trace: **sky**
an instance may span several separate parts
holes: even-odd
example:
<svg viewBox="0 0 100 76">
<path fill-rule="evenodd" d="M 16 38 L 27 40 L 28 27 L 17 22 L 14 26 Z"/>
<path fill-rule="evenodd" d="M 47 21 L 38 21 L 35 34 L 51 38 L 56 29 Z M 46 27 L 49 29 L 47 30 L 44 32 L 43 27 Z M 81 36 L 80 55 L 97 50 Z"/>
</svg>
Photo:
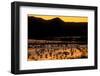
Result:
<svg viewBox="0 0 100 76">
<path fill-rule="evenodd" d="M 27 16 L 32 16 L 45 19 L 45 20 L 49 20 L 57 17 L 64 21 L 65 22 L 88 22 L 88 17 L 84 16 L 57 16 L 53 15 L 55 16 L 51 15 L 38 15 L 30 14 Z"/>
</svg>

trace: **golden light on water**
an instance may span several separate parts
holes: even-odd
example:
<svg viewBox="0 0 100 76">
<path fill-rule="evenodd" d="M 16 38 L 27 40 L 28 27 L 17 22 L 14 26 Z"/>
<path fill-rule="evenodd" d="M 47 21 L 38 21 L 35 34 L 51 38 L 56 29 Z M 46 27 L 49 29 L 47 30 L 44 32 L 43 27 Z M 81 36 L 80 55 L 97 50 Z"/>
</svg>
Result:
<svg viewBox="0 0 100 76">
<path fill-rule="evenodd" d="M 50 41 L 52 40 L 47 40 L 43 39 L 45 40 L 32 39 L 28 39 L 28 61 L 32 61 L 47 60 L 55 60 L 70 59 L 79 59 L 88 58 L 88 50 L 87 43 L 83 44 L 80 44 L 76 43 L 77 41 L 72 42 L 74 41 L 72 40 L 73 41 L 68 41 L 54 40 Z M 49 15 L 40 15 L 28 14 L 28 17 L 32 17 L 41 18 L 45 20 L 43 21 L 48 20 L 50 20 L 55 18 L 59 18 L 65 22 L 84 22 L 88 22 L 88 17 L 84 16 L 57 16 L 51 15 L 53 16 Z M 81 26 L 82 23 L 80 23 Z"/>
</svg>

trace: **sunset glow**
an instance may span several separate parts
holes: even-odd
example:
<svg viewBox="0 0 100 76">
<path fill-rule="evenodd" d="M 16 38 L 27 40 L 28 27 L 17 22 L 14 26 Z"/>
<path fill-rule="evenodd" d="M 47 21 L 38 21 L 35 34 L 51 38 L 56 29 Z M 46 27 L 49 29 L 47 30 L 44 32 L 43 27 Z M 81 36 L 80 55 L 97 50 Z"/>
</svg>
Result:
<svg viewBox="0 0 100 76">
<path fill-rule="evenodd" d="M 30 14 L 27 16 L 32 16 L 40 18 L 47 20 L 50 20 L 57 17 L 66 22 L 88 22 L 88 17 L 84 16 L 56 16 L 44 15 L 38 15 Z"/>
</svg>

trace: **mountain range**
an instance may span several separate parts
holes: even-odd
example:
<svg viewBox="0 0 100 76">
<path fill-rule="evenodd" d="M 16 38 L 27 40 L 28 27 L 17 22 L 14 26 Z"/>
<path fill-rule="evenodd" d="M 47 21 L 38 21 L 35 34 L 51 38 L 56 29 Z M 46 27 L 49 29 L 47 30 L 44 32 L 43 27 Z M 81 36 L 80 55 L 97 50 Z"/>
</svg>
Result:
<svg viewBox="0 0 100 76">
<path fill-rule="evenodd" d="M 28 16 L 28 38 L 31 39 L 42 39 L 40 38 L 44 39 L 49 38 L 50 39 L 51 37 L 51 39 L 55 37 L 61 37 L 59 38 L 63 37 L 67 38 L 65 37 L 70 37 L 74 36 L 75 37 L 76 36 L 77 38 L 77 36 L 84 39 L 84 38 L 87 39 L 88 25 L 88 23 L 86 22 L 66 22 L 57 17 L 53 18 L 54 19 L 46 20 L 41 18 L 30 16 Z"/>
</svg>

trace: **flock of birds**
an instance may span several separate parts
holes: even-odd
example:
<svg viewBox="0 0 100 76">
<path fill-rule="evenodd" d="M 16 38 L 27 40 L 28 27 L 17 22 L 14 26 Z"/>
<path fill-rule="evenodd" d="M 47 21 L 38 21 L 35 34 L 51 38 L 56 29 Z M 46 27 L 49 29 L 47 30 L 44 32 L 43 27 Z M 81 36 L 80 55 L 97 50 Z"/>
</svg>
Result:
<svg viewBox="0 0 100 76">
<path fill-rule="evenodd" d="M 36 61 L 43 60 L 54 60 L 69 59 L 77 59 L 84 58 L 88 58 L 88 56 L 87 45 L 83 44 L 82 45 L 78 44 L 47 44 L 43 45 L 39 44 L 32 44 L 34 45 L 29 45 L 28 50 L 28 60 L 32 61 L 30 60 L 34 61 L 32 60 Z"/>
</svg>

